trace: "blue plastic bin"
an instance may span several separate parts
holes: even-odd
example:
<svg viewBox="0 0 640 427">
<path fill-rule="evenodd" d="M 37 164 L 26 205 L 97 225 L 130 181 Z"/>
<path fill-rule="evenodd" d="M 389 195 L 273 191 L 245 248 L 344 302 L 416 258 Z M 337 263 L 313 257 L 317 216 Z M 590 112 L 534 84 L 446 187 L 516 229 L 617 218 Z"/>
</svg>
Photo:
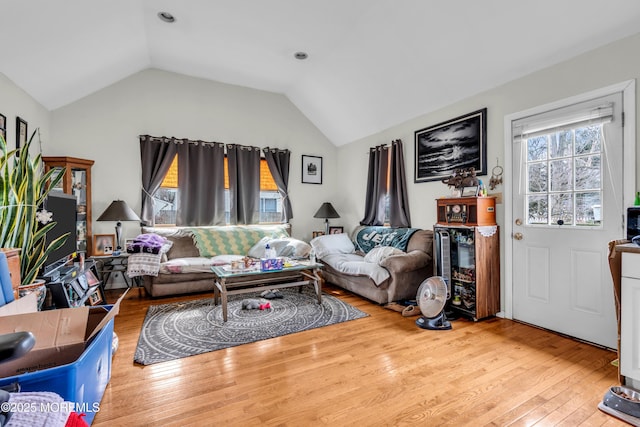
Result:
<svg viewBox="0 0 640 427">
<path fill-rule="evenodd" d="M 113 318 L 92 339 L 88 346 L 75 362 L 68 364 L 12 377 L 0 378 L 0 386 L 19 382 L 22 391 L 36 392 L 43 391 L 54 392 L 60 395 L 64 400 L 77 403 L 75 409 L 78 413 L 82 412 L 86 414 L 85 420 L 90 425 L 99 409 L 99 405 L 111 375 L 112 347 L 114 324 Z"/>
</svg>

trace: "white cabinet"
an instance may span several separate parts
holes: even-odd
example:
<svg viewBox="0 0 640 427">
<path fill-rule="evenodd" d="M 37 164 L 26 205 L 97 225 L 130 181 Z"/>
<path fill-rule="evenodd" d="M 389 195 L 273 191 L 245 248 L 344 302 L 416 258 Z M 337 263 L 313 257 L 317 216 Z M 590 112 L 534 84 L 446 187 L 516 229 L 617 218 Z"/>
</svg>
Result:
<svg viewBox="0 0 640 427">
<path fill-rule="evenodd" d="M 625 378 L 626 385 L 636 389 L 640 389 L 640 253 L 623 252 L 622 257 L 621 308 L 621 332 L 620 355 L 620 372 Z"/>
</svg>

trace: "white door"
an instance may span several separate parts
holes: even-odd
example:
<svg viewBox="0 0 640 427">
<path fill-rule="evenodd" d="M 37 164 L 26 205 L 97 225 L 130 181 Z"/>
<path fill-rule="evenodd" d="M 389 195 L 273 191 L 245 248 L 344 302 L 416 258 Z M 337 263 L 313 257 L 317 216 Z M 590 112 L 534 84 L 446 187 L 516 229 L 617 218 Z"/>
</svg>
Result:
<svg viewBox="0 0 640 427">
<path fill-rule="evenodd" d="M 617 348 L 617 328 L 611 276 L 608 265 L 608 241 L 624 237 L 622 184 L 623 178 L 622 94 L 618 93 L 513 122 L 513 172 L 512 201 L 513 318 L 610 348 Z"/>
</svg>

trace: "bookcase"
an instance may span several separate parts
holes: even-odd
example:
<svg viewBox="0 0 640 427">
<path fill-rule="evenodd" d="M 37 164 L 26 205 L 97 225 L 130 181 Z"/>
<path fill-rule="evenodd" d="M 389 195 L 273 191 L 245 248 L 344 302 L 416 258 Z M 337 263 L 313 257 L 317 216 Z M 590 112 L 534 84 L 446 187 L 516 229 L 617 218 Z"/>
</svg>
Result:
<svg viewBox="0 0 640 427">
<path fill-rule="evenodd" d="M 63 178 L 58 189 L 63 191 L 64 193 L 74 195 L 77 201 L 76 228 L 76 233 L 77 251 L 81 252 L 85 252 L 88 256 L 92 254 L 92 239 L 91 184 L 91 168 L 95 161 L 71 157 L 43 157 L 43 162 L 47 171 L 50 169 L 55 168 L 64 174 Z"/>
</svg>

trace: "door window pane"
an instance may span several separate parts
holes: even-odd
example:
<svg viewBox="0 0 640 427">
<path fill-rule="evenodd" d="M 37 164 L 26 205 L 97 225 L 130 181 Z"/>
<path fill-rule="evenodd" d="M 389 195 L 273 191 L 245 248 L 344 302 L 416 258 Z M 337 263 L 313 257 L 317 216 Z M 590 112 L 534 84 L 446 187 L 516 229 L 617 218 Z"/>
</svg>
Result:
<svg viewBox="0 0 640 427">
<path fill-rule="evenodd" d="M 551 191 L 569 191 L 572 189 L 573 179 L 572 169 L 570 160 L 558 160 L 550 162 L 550 171 L 551 177 L 550 181 L 551 187 Z"/>
<path fill-rule="evenodd" d="M 540 136 L 542 137 L 531 138 L 527 140 L 527 145 L 528 161 L 543 160 L 547 158 L 547 148 L 548 150 L 547 136 Z"/>
<path fill-rule="evenodd" d="M 532 195 L 527 197 L 528 205 L 528 224 L 548 224 L 548 209 L 547 196 Z"/>
<path fill-rule="evenodd" d="M 572 152 L 573 142 L 573 132 L 569 131 L 561 131 L 554 133 L 550 135 L 550 157 L 555 158 L 571 156 Z"/>
<path fill-rule="evenodd" d="M 548 187 L 547 164 L 546 162 L 544 163 L 533 163 L 528 166 L 528 172 L 529 192 L 535 193 L 540 192 L 546 192 Z"/>
<path fill-rule="evenodd" d="M 537 136 L 527 139 L 527 198 L 528 225 L 556 225 L 560 222 L 564 225 L 587 226 L 600 226 L 602 222 L 600 212 L 602 201 L 602 152 L 603 140 L 602 125 L 596 125 L 551 132 L 547 135 Z"/>
</svg>

